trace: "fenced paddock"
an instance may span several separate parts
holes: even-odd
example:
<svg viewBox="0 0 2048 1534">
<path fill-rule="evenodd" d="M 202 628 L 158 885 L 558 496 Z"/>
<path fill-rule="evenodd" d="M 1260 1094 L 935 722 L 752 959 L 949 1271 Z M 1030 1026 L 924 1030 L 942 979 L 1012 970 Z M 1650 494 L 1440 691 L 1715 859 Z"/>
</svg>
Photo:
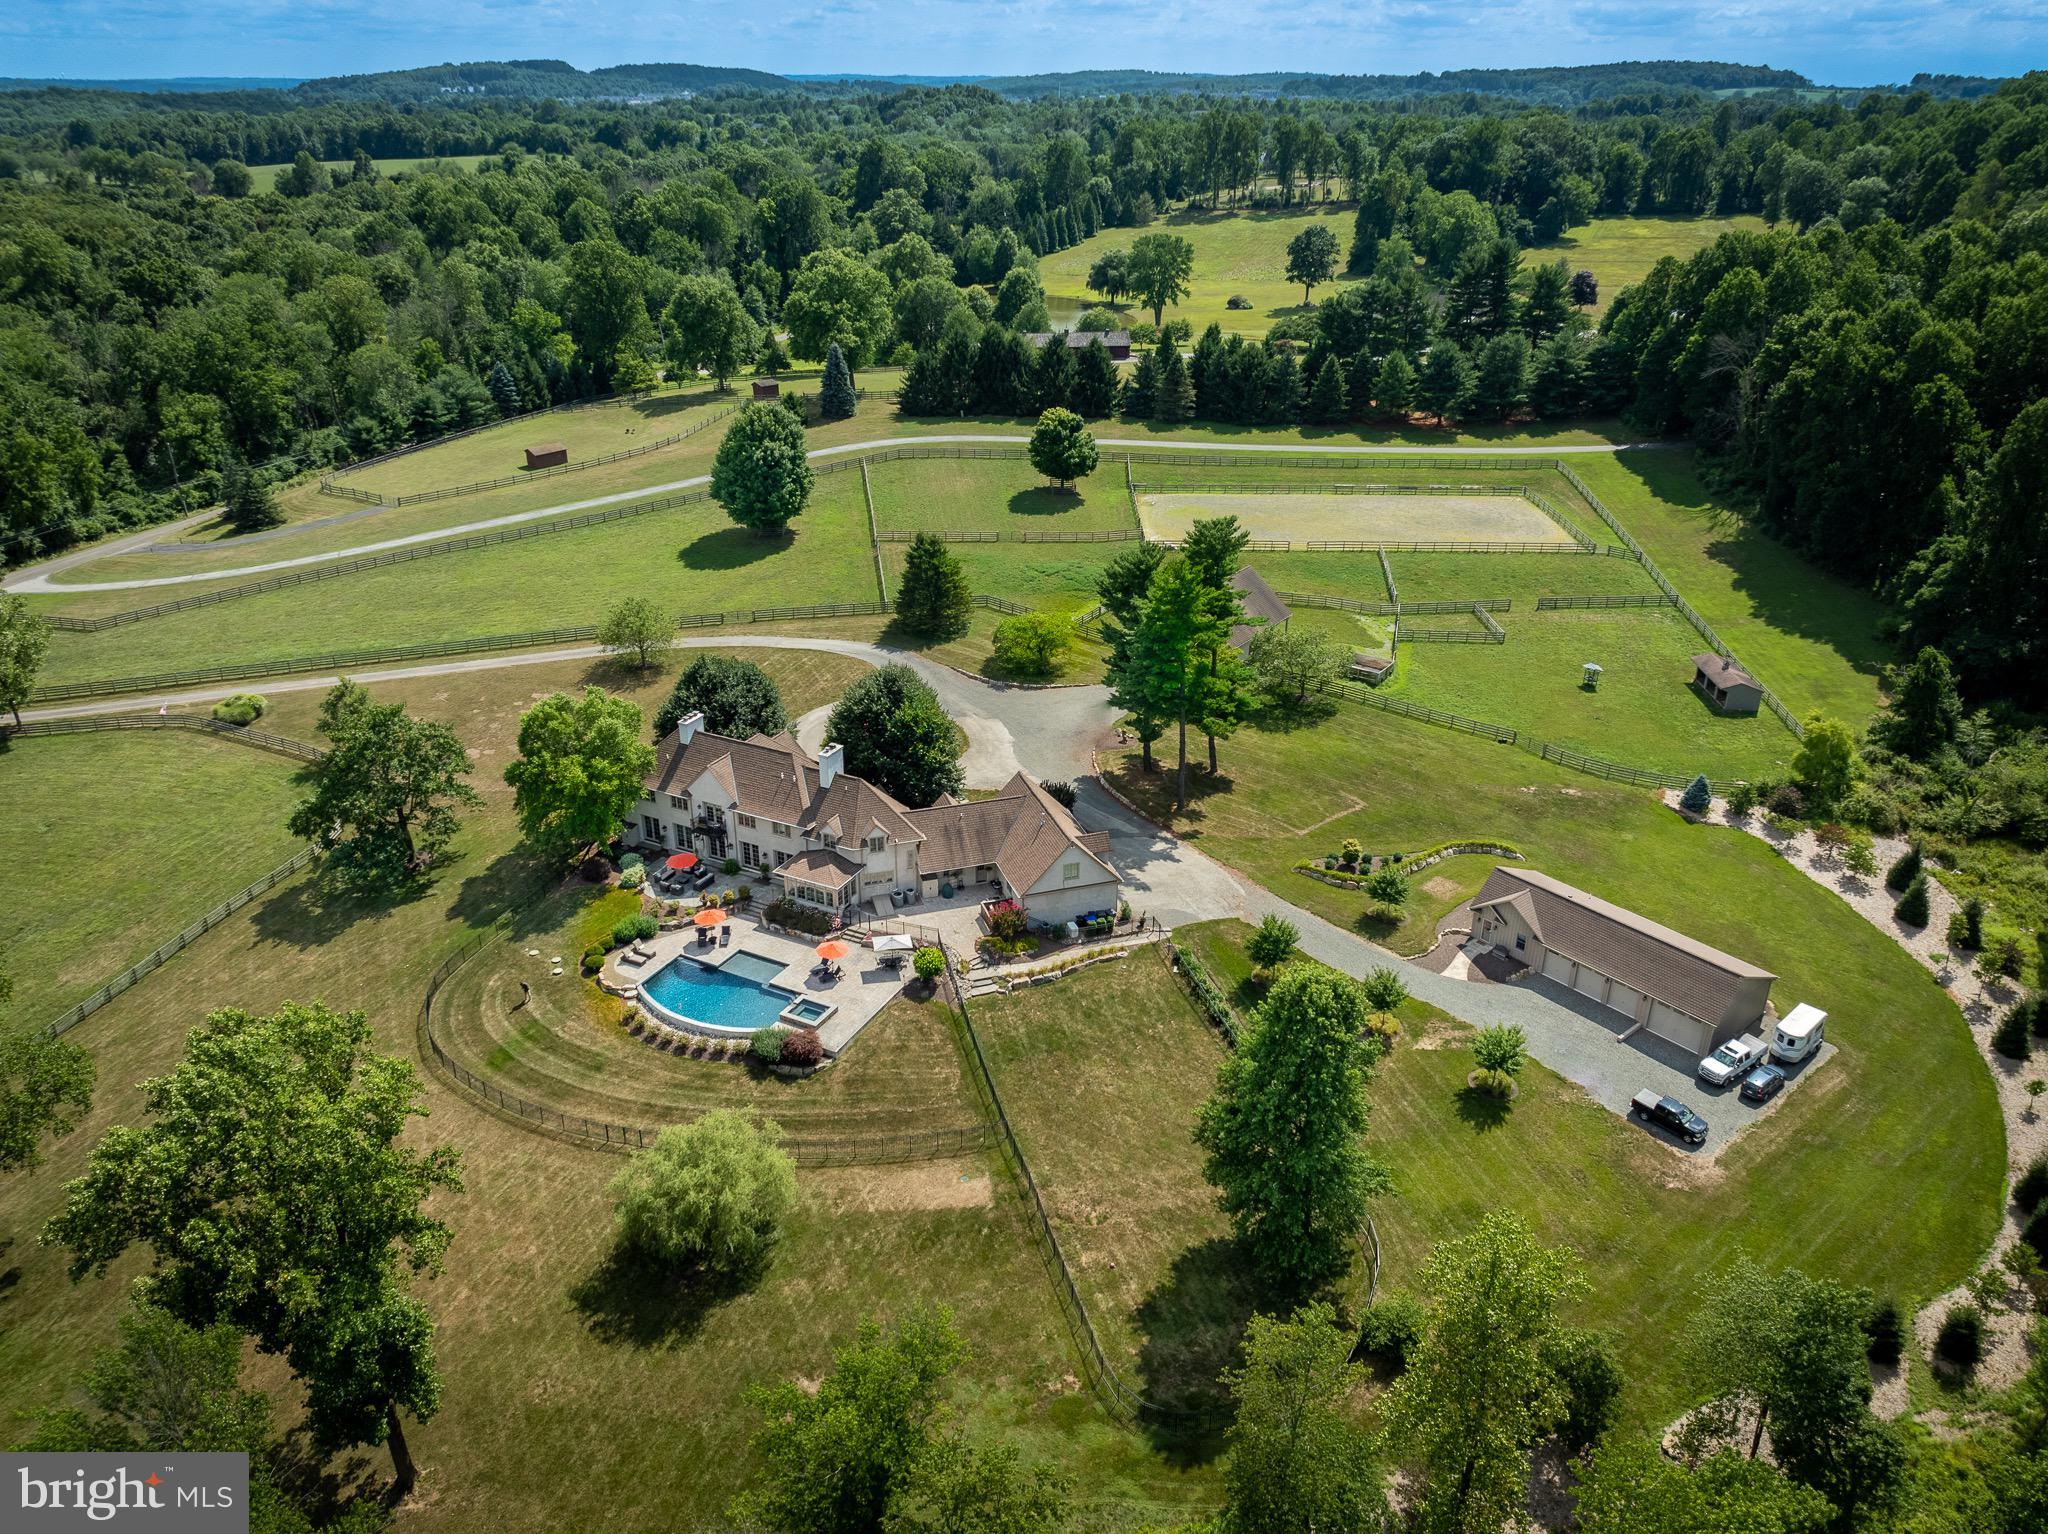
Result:
<svg viewBox="0 0 2048 1534">
<path fill-rule="evenodd" d="M 1137 486 L 1135 491 L 1141 522 L 1148 537 L 1178 541 L 1197 520 L 1234 514 L 1253 539 L 1302 543 L 1323 540 L 1377 544 L 1494 543 L 1574 545 L 1573 537 L 1519 488 L 1472 486 L 1385 486 L 1336 483 L 1314 487 L 1237 485 L 1209 491 Z"/>
</svg>

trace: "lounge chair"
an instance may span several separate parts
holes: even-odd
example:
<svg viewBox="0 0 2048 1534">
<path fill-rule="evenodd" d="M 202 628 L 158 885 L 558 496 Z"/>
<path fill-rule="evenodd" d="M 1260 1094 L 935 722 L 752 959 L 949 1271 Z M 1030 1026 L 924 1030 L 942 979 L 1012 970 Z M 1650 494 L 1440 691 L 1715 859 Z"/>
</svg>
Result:
<svg viewBox="0 0 2048 1534">
<path fill-rule="evenodd" d="M 625 949 L 620 955 L 618 961 L 621 968 L 636 967 L 645 963 L 651 958 L 651 953 L 642 951 L 637 947 Z"/>
</svg>

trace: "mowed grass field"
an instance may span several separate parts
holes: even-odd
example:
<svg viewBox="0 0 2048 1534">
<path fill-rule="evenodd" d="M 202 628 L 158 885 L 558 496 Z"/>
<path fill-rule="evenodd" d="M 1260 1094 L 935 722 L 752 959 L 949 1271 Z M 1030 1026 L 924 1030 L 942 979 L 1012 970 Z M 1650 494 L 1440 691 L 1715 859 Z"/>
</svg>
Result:
<svg viewBox="0 0 2048 1534">
<path fill-rule="evenodd" d="M 455 167 L 465 171 L 472 171 L 480 164 L 496 156 L 471 154 L 409 158 L 377 158 L 372 161 L 380 175 L 393 176 L 425 166 Z M 252 190 L 263 193 L 274 190 L 278 179 L 291 168 L 290 164 L 250 166 Z M 353 160 L 319 162 L 340 180 L 347 178 L 353 167 Z"/>
<path fill-rule="evenodd" d="M 303 792 L 295 780 L 297 762 L 249 747 L 180 730 L 23 737 L 0 749 L 0 935 L 0 964 L 16 987 L 4 1021 L 39 1027 L 168 939 L 215 904 L 290 857 L 302 845 L 285 832 L 285 820 Z"/>
<path fill-rule="evenodd" d="M 429 1534 L 540 1534 L 584 1524 L 592 1504 L 620 1527 L 712 1528 L 755 1473 L 746 1387 L 780 1377 L 818 1378 L 864 1316 L 899 1317 L 918 1306 L 949 1305 L 973 1350 L 950 1395 L 971 1434 L 1015 1443 L 1028 1461 L 1056 1464 L 1085 1488 L 1094 1527 L 1126 1526 L 1125 1500 L 1171 1522 L 1214 1508 L 1214 1473 L 1170 1462 L 1106 1420 L 1085 1388 L 1041 1259 L 1001 1171 L 981 1160 L 799 1172 L 799 1200 L 770 1270 L 754 1288 L 732 1297 L 644 1282 L 612 1266 L 608 1184 L 623 1164 L 619 1156 L 541 1136 L 483 1110 L 430 1072 L 422 1077 L 428 1115 L 408 1133 L 462 1151 L 466 1189 L 438 1205 L 456 1232 L 443 1276 L 416 1289 L 434 1320 L 446 1394 L 440 1414 L 407 1430 L 422 1469 L 422 1493 L 406 1520 Z M 423 985 L 439 960 L 502 913 L 545 900 L 560 881 L 518 847 L 502 772 L 521 710 L 547 691 L 597 679 L 652 707 L 675 669 L 637 681 L 617 668 L 560 665 L 379 686 L 373 692 L 452 723 L 474 754 L 486 808 L 470 814 L 432 884 L 400 903 L 363 905 L 301 879 L 260 898 L 78 1030 L 101 1071 L 93 1114 L 36 1172 L 0 1183 L 0 1229 L 29 1237 L 54 1211 L 90 1149 L 110 1125 L 142 1121 L 137 1082 L 174 1064 L 186 1033 L 211 1007 L 316 998 L 367 1011 L 383 1050 L 416 1059 L 416 1017 Z M 143 1261 L 131 1255 L 105 1278 L 70 1284 L 61 1253 L 19 1238 L 11 1250 L 10 1314 L 35 1321 L 0 1329 L 0 1411 L 15 1414 L 74 1401 L 78 1371 L 107 1346 Z M 908 1055 L 878 1053 L 873 1065 L 914 1093 L 893 1111 L 927 1115 L 943 1098 L 945 1017 L 903 1020 Z M 850 661 L 814 652 L 754 652 L 778 678 L 792 714 L 837 695 Z M 281 1430 L 297 1424 L 299 1399 L 275 1361 L 257 1360 L 248 1377 L 276 1392 Z M 389 1470 L 379 1453 L 338 1458 L 340 1485 L 374 1487 Z M 317 694 L 281 696 L 272 717 L 285 733 L 308 734 Z M 121 783 L 77 774 L 68 789 L 83 802 L 105 802 Z M 730 1083 L 741 1106 L 773 1100 L 740 1071 L 702 1084 Z M 579 1469 L 566 1480 L 555 1469 L 568 1454 Z M 247 796 L 221 815 L 262 808 Z"/>
<path fill-rule="evenodd" d="M 1658 261 L 1669 255 L 1682 261 L 1730 231 L 1765 229 L 1764 220 L 1752 214 L 1726 218 L 1632 217 L 1597 218 L 1553 243 L 1524 251 L 1524 267 L 1564 259 L 1571 270 L 1591 269 L 1599 283 L 1599 302 L 1588 312 L 1593 319 L 1602 315 L 1624 288 L 1643 280 Z"/>
<path fill-rule="evenodd" d="M 878 529 L 886 532 L 963 531 L 1042 535 L 1137 530 L 1122 460 L 1105 454 L 1095 471 L 1062 490 L 1020 457 L 877 460 L 867 466 Z"/>
<path fill-rule="evenodd" d="M 1095 306 L 1101 298 L 1086 287 L 1087 273 L 1098 256 L 1109 249 L 1129 249 L 1135 239 L 1149 233 L 1170 233 L 1189 240 L 1195 249 L 1189 297 L 1165 310 L 1166 319 L 1186 319 L 1198 335 L 1212 321 L 1226 330 L 1262 336 L 1279 317 L 1303 305 L 1303 289 L 1285 278 L 1287 244 L 1312 222 L 1324 225 L 1336 236 L 1340 272 L 1350 246 L 1355 209 L 1318 206 L 1248 212 L 1189 210 L 1168 216 L 1144 228 L 1105 228 L 1092 238 L 1040 259 L 1040 276 L 1051 307 L 1064 314 Z M 1129 320 L 1152 317 L 1135 299 L 1122 307 Z M 1233 294 L 1250 300 L 1249 309 L 1233 310 L 1225 306 Z M 1339 284 L 1323 285 L 1316 295 L 1326 298 Z"/>
<path fill-rule="evenodd" d="M 1268 718 L 1222 743 L 1220 777 L 1197 773 L 1190 812 L 1172 814 L 1169 775 L 1140 773 L 1134 751 L 1108 766 L 1114 786 L 1214 856 L 1333 922 L 1378 936 L 1361 896 L 1295 874 L 1291 864 L 1355 838 L 1370 849 L 1415 849 L 1460 836 L 1500 838 L 1523 849 L 1535 867 L 1773 970 L 1779 1007 L 1806 1000 L 1827 1010 L 1842 1053 L 1829 1071 L 1705 1168 L 1692 1169 L 1583 1097 L 1541 1089 L 1485 1135 L 1461 1127 L 1459 1095 L 1470 1063 L 1444 1053 L 1397 1054 L 1373 1090 L 1378 1104 L 1405 1079 L 1419 1097 L 1406 1126 L 1386 1107 L 1374 1124 L 1401 1194 L 1378 1210 L 1395 1286 L 1428 1246 L 1496 1205 L 1525 1211 L 1550 1240 L 1571 1240 L 1600 1277 L 1586 1315 L 1622 1333 L 1634 1421 L 1662 1422 L 1686 1405 L 1670 1347 L 1706 1277 L 1743 1252 L 1771 1266 L 1796 1265 L 1909 1298 L 1935 1295 L 1973 1267 L 1997 1223 L 2006 1149 L 1993 1088 L 1959 1012 L 1916 962 L 1842 901 L 1739 831 L 1687 824 L 1649 793 L 1570 773 L 1517 750 L 1347 705 L 1325 718 Z M 1453 886 L 1443 910 L 1484 875 L 1478 859 L 1470 869 L 1430 870 Z"/>
</svg>

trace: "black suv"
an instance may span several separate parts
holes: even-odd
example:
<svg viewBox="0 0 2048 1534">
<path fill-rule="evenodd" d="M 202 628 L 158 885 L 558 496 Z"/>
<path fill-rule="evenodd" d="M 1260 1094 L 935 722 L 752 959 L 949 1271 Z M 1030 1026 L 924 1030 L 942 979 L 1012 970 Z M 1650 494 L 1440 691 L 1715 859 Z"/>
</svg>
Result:
<svg viewBox="0 0 2048 1534">
<path fill-rule="evenodd" d="M 1664 1128 L 1693 1145 L 1704 1144 L 1710 1128 L 1704 1119 L 1678 1100 L 1647 1090 L 1634 1095 L 1630 1111 L 1653 1124 Z"/>
</svg>

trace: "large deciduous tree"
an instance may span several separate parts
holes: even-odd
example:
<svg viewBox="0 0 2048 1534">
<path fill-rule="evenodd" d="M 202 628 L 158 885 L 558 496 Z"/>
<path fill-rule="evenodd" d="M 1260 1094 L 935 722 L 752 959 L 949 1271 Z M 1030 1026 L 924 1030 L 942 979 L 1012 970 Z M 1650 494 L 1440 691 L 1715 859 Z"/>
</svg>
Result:
<svg viewBox="0 0 2048 1534">
<path fill-rule="evenodd" d="M 1130 290 L 1152 313 L 1155 327 L 1163 323 L 1163 309 L 1187 296 L 1192 275 L 1194 254 L 1192 243 L 1183 237 L 1162 233 L 1150 233 L 1138 237 L 1133 243 L 1127 265 Z"/>
<path fill-rule="evenodd" d="M 906 665 L 894 664 L 874 670 L 855 681 L 832 711 L 827 724 L 828 739 L 845 745 L 845 770 L 883 789 L 906 806 L 928 806 L 943 793 L 959 796 L 964 786 L 955 727 L 934 690 Z"/>
<path fill-rule="evenodd" d="M 648 330 L 646 302 L 646 273 L 642 262 L 609 237 L 586 239 L 570 247 L 564 313 L 579 356 L 588 363 L 594 383 L 601 389 L 609 387 L 625 355 L 636 348 Z"/>
<path fill-rule="evenodd" d="M 1835 1511 L 1820 1494 L 1789 1481 L 1773 1467 L 1727 1449 L 1691 1466 L 1667 1458 L 1656 1444 L 1644 1439 L 1618 1436 L 1598 1446 L 1579 1473 L 1575 1496 L 1580 1534 L 1825 1534 L 1835 1523 Z"/>
<path fill-rule="evenodd" d="M 37 675 L 47 650 L 51 630 L 47 621 L 32 610 L 24 596 L 0 593 L 0 706 L 9 710 L 17 726 L 21 723 L 20 709 L 33 695 Z"/>
<path fill-rule="evenodd" d="M 435 1193 L 461 1189 L 458 1154 L 450 1148 L 419 1149 L 401 1142 L 419 1108 L 417 1075 L 410 1062 L 373 1053 L 365 1015 L 288 1002 L 267 1017 L 232 1008 L 215 1011 L 189 1035 L 184 1058 L 168 1074 L 142 1083 L 149 1125 L 111 1129 L 92 1153 L 84 1174 L 67 1185 L 65 1207 L 46 1227 L 44 1240 L 70 1249 L 72 1280 L 101 1275 L 134 1244 L 149 1248 L 154 1262 L 140 1285 L 141 1297 L 195 1328 L 231 1324 L 288 1363 L 306 1391 L 308 1415 L 317 1438 L 329 1447 L 388 1443 L 401 1497 L 416 1475 L 399 1413 L 427 1420 L 440 1406 L 441 1383 L 426 1309 L 407 1291 L 406 1276 L 438 1273 L 451 1230 L 425 1207 Z"/>
<path fill-rule="evenodd" d="M 1219 1067 L 1216 1089 L 1199 1113 L 1194 1137 L 1206 1153 L 1204 1176 L 1218 1189 L 1220 1202 L 1262 1278 L 1276 1293 L 1308 1293 L 1348 1271 L 1369 1198 L 1386 1186 L 1385 1172 L 1370 1159 L 1362 1142 L 1369 1120 L 1364 1094 L 1373 1058 L 1364 1038 L 1369 1005 L 1356 983 L 1335 972 L 1303 965 L 1281 971 L 1236 1050 Z"/>
<path fill-rule="evenodd" d="M 483 800 L 465 780 L 472 767 L 461 741 L 446 723 L 413 718 L 402 704 L 376 704 L 363 687 L 344 678 L 322 701 L 317 727 L 330 743 L 326 754 L 308 769 L 313 791 L 289 816 L 288 831 L 326 847 L 328 868 L 345 883 L 387 892 L 421 876 L 444 850 L 458 828 L 457 808 L 476 808 Z"/>
<path fill-rule="evenodd" d="M 558 691 L 522 715 L 517 738 L 518 758 L 504 769 L 505 781 L 513 788 L 515 808 L 523 834 L 531 844 L 550 857 L 565 858 L 613 839 L 645 791 L 644 780 L 655 764 L 655 750 L 641 739 L 645 720 L 636 704 L 592 685 L 578 699 Z"/>
<path fill-rule="evenodd" d="M 1305 227 L 1290 240 L 1287 247 L 1286 275 L 1290 281 L 1300 283 L 1304 289 L 1304 306 L 1310 302 L 1313 286 L 1329 281 L 1334 274 L 1337 254 L 1337 237 L 1326 223 L 1316 222 Z"/>
<path fill-rule="evenodd" d="M 836 342 L 852 366 L 869 366 L 893 326 L 889 282 L 883 274 L 846 249 L 830 248 L 806 256 L 793 281 L 782 314 L 795 355 L 824 361 Z"/>
<path fill-rule="evenodd" d="M 1253 634 L 1248 649 L 1248 660 L 1261 688 L 1276 702 L 1296 706 L 1306 703 L 1311 694 L 1320 692 L 1341 675 L 1348 659 L 1342 647 L 1326 632 L 1290 624 L 1264 627 Z"/>
<path fill-rule="evenodd" d="M 728 277 L 720 276 L 687 276 L 680 279 L 665 313 L 665 350 L 673 378 L 679 373 L 693 376 L 701 369 L 710 373 L 723 391 L 730 377 L 744 369 L 758 353 L 761 333 Z"/>
<path fill-rule="evenodd" d="M 815 479 L 808 460 L 803 429 L 789 411 L 771 403 L 757 402 L 743 406 L 720 444 L 712 468 L 710 491 L 735 522 L 764 536 L 778 536 L 805 507 Z"/>
<path fill-rule="evenodd" d="M 756 661 L 713 653 L 701 655 L 684 669 L 655 715 L 654 732 L 657 739 L 668 736 L 688 713 L 701 712 L 707 731 L 737 739 L 746 739 L 756 734 L 774 735 L 789 727 L 784 702 L 772 677 Z"/>
<path fill-rule="evenodd" d="M 735 1109 L 717 1109 L 688 1123 L 663 1127 L 650 1147 L 635 1153 L 610 1186 L 615 1206 L 615 1233 L 621 1248 L 640 1260 L 678 1271 L 696 1269 L 729 1281 L 757 1273 L 771 1253 L 797 1195 L 794 1162 L 780 1144 L 782 1132 L 772 1121 L 760 1122 Z"/>
<path fill-rule="evenodd" d="M 1365 1531 L 1378 1527 L 1384 1504 L 1383 1479 L 1369 1434 L 1359 1425 L 1346 1400 L 1364 1378 L 1364 1367 L 1348 1362 L 1355 1338 L 1338 1326 L 1331 1306 L 1320 1302 L 1298 1310 L 1287 1320 L 1255 1315 L 1245 1333 L 1242 1364 L 1224 1376 L 1234 1399 L 1234 1418 L 1226 1440 L 1224 1483 L 1228 1500 L 1224 1526 L 1238 1534 L 1306 1534 L 1310 1531 Z"/>
<path fill-rule="evenodd" d="M 1099 461 L 1099 449 L 1080 416 L 1065 408 L 1053 407 L 1045 410 L 1034 427 L 1028 446 L 1029 460 L 1039 472 L 1056 481 L 1063 490 L 1070 488 L 1074 480 L 1093 472 Z M 1065 348 L 1056 338 L 1047 348 L 1064 354 Z"/>
</svg>

